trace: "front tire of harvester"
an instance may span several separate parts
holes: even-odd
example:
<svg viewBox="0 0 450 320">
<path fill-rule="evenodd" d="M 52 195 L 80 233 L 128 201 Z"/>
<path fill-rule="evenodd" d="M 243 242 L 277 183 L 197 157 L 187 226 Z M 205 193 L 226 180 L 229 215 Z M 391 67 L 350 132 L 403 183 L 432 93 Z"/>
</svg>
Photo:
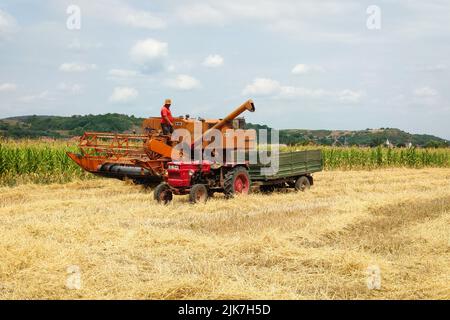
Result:
<svg viewBox="0 0 450 320">
<path fill-rule="evenodd" d="M 295 183 L 295 190 L 297 191 L 301 191 L 303 192 L 310 188 L 310 183 L 309 179 L 305 176 L 300 176 Z"/>
<path fill-rule="evenodd" d="M 192 186 L 192 187 L 189 194 L 189 198 L 190 202 L 194 204 L 197 203 L 206 203 L 206 200 L 207 202 L 209 196 L 208 189 L 204 184 L 196 184 Z"/>
<path fill-rule="evenodd" d="M 224 193 L 227 198 L 232 198 L 235 194 L 246 195 L 251 192 L 250 185 L 251 187 L 251 180 L 248 171 L 245 167 L 236 167 L 225 174 L 224 181 Z"/>
<path fill-rule="evenodd" d="M 166 183 L 161 183 L 155 188 L 154 193 L 154 198 L 158 203 L 165 204 L 165 205 L 171 202 L 173 198 L 173 194 L 168 184 Z"/>
</svg>

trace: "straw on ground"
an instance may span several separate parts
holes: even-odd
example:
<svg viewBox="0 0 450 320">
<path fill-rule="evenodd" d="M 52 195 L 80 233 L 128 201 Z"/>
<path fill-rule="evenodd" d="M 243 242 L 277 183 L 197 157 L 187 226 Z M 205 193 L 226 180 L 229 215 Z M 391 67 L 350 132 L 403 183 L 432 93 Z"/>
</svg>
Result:
<svg viewBox="0 0 450 320">
<path fill-rule="evenodd" d="M 73 182 L 66 184 L 36 185 L 32 184 L 0 188 L 0 257 L 0 298 L 10 299 L 17 298 L 78 298 L 199 299 L 203 298 L 296 299 L 355 299 L 392 298 L 401 299 L 450 298 L 450 169 L 387 169 L 368 171 L 333 171 L 317 174 L 315 186 L 308 192 L 299 194 L 293 192 L 264 195 L 255 194 L 248 197 L 225 200 L 219 196 L 204 205 L 190 205 L 186 197 L 177 197 L 170 206 L 161 206 L 154 203 L 150 194 L 140 187 L 119 181 L 99 179 Z M 68 267 L 77 267 L 77 286 L 68 287 Z M 380 279 L 370 280 L 367 272 L 378 267 Z"/>
</svg>

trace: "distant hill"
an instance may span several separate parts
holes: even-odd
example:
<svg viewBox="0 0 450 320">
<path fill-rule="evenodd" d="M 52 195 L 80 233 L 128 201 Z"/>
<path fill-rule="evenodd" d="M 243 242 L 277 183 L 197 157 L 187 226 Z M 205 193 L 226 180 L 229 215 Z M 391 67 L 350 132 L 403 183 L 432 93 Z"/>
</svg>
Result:
<svg viewBox="0 0 450 320">
<path fill-rule="evenodd" d="M 376 146 L 388 143 L 394 146 L 406 146 L 410 144 L 414 146 L 439 147 L 449 146 L 449 142 L 444 139 L 432 135 L 422 134 L 413 134 L 394 128 L 382 128 L 378 129 L 370 129 L 353 131 L 351 130 L 317 130 L 295 129 L 289 129 L 279 130 L 279 140 L 281 144 L 292 145 L 301 144 L 305 145 L 312 144 L 320 145 L 351 146 Z M 261 129 L 272 130 L 268 126 L 248 123 L 246 127 L 258 130 Z"/>
<path fill-rule="evenodd" d="M 109 113 L 102 115 L 76 115 L 68 117 L 56 116 L 27 116 L 13 117 L 0 120 L 0 136 L 12 138 L 36 138 L 40 137 L 63 138 L 70 138 L 74 136 L 80 136 L 85 131 L 115 132 L 120 133 L 136 131 L 140 133 L 141 123 L 145 119 L 116 113 Z M 383 128 L 379 129 L 369 129 L 356 131 L 344 130 L 318 130 L 292 129 L 280 130 L 280 143 L 290 145 L 300 144 L 376 146 L 384 143 L 388 140 L 393 146 L 403 146 L 410 143 L 416 146 L 449 146 L 448 141 L 432 135 L 412 134 L 393 128 Z M 272 130 L 269 126 L 248 123 L 246 128 Z"/>
<path fill-rule="evenodd" d="M 0 136 L 15 138 L 33 138 L 40 137 L 67 138 L 81 135 L 85 131 L 118 132 L 116 133 L 129 132 L 140 129 L 143 119 L 132 116 L 113 113 L 101 115 L 86 115 L 82 116 L 76 115 L 70 117 L 54 116 L 29 116 L 13 117 L 0 120 Z"/>
</svg>

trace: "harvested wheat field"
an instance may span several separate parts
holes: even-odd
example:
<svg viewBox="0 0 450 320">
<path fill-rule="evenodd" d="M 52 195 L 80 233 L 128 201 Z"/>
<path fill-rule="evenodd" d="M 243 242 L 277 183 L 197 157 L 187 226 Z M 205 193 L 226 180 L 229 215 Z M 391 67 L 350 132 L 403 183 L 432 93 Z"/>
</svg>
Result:
<svg viewBox="0 0 450 320">
<path fill-rule="evenodd" d="M 245 198 L 225 200 L 219 195 L 205 205 L 190 205 L 186 197 L 177 197 L 169 207 L 153 203 L 151 192 L 125 182 L 99 179 L 43 186 L 32 184 L 0 188 L 0 299 L 70 299 L 74 298 L 115 299 L 352 299 L 450 299 L 450 169 L 382 169 L 371 171 L 328 171 L 315 175 L 315 186 L 306 193 L 287 192 L 270 195 L 255 194 Z M 367 288 L 368 267 L 380 269 L 381 286 L 378 290 Z M 68 268 L 79 270 L 81 282 L 78 290 L 67 288 Z"/>
</svg>

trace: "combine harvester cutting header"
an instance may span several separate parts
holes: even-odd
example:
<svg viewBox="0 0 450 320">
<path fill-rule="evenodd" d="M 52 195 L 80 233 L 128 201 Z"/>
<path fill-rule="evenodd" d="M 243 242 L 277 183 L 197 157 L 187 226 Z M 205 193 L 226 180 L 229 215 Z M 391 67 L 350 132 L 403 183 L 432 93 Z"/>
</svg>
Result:
<svg viewBox="0 0 450 320">
<path fill-rule="evenodd" d="M 264 192 L 270 192 L 278 188 L 290 187 L 303 191 L 313 184 L 312 172 L 322 171 L 322 155 L 320 150 L 277 153 L 277 168 L 275 172 L 267 173 L 267 164 L 261 164 L 258 158 L 256 164 L 252 164 L 247 161 L 237 161 L 227 158 L 234 154 L 229 151 L 238 151 L 246 153 L 255 151 L 252 147 L 256 141 L 256 135 L 244 135 L 244 144 L 236 143 L 237 137 L 233 132 L 245 129 L 245 120 L 237 117 L 247 110 L 251 112 L 255 111 L 253 100 L 248 100 L 223 119 L 217 120 L 190 119 L 189 116 L 174 118 L 174 129 L 186 129 L 190 136 L 190 154 L 181 158 L 174 150 L 180 142 L 170 140 L 172 135 L 163 135 L 161 128 L 161 118 L 157 117 L 147 118 L 143 123 L 143 135 L 87 132 L 81 137 L 79 145 L 81 154 L 68 153 L 69 157 L 84 169 L 94 174 L 121 179 L 128 178 L 145 185 L 154 185 L 161 183 L 154 189 L 154 198 L 159 202 L 167 204 L 172 200 L 174 194 L 183 195 L 188 194 L 191 203 L 204 202 L 216 192 L 223 192 L 228 199 L 236 194 L 248 194 L 252 188 L 258 188 Z M 225 146 L 221 163 L 194 160 L 194 147 L 200 142 L 200 151 L 204 150 L 209 143 L 203 138 L 214 129 L 218 130 Z M 195 127 L 201 123 L 200 139 L 195 136 Z"/>
</svg>

